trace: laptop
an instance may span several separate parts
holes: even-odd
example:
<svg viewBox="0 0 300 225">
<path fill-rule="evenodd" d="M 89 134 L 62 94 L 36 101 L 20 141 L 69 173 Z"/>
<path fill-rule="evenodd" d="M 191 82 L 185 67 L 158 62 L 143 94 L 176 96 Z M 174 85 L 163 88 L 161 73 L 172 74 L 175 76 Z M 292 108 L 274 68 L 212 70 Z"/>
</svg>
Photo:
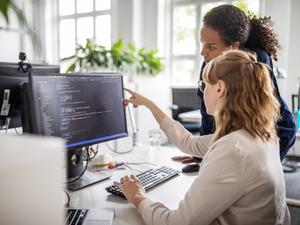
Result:
<svg viewBox="0 0 300 225">
<path fill-rule="evenodd" d="M 64 154 L 65 150 L 65 144 L 62 139 L 49 137 L 41 137 L 21 135 L 0 135 L 0 176 L 1 180 L 0 197 L 0 224 L 29 225 L 54 225 L 52 224 L 61 225 L 66 224 L 67 219 L 65 213 L 72 210 L 80 211 L 80 209 L 64 209 L 66 198 L 62 187 L 65 180 Z M 84 209 L 85 215 L 83 219 L 76 222 L 82 222 L 79 224 L 90 225 L 111 225 L 113 220 L 114 213 L 113 209 L 96 208 L 98 209 Z M 72 224 L 76 224 L 74 219 Z"/>
</svg>

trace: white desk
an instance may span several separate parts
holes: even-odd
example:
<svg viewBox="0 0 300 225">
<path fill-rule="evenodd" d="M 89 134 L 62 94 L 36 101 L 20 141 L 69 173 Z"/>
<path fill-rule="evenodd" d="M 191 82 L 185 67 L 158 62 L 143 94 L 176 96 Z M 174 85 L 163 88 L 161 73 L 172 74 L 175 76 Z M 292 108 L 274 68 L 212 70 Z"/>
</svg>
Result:
<svg viewBox="0 0 300 225">
<path fill-rule="evenodd" d="M 202 119 L 201 114 L 199 109 L 197 110 L 195 110 L 183 113 L 181 113 L 177 116 L 184 122 L 198 122 L 200 123 L 201 121 L 201 117 Z"/>
<path fill-rule="evenodd" d="M 117 196 L 113 196 L 105 191 L 105 187 L 111 185 L 113 181 L 119 180 L 120 177 L 127 174 L 134 174 L 138 172 L 127 169 L 121 170 L 110 170 L 113 173 L 112 178 L 74 192 L 70 192 L 71 201 L 70 202 L 70 207 L 84 207 L 88 208 L 107 207 L 115 209 L 115 215 L 113 225 L 133 225 L 144 224 L 135 207 L 130 204 L 125 200 Z M 155 187 L 146 193 L 152 200 L 161 202 L 171 209 L 177 208 L 180 201 L 184 196 L 195 178 L 195 174 L 180 174 L 180 175 L 167 181 L 159 186 Z M 165 165 L 180 170 L 182 166 L 182 164 L 171 160 L 171 156 L 182 154 L 180 151 L 174 148 L 165 147 L 161 147 L 158 149 L 151 149 L 147 146 L 138 146 L 130 153 L 119 155 L 114 154 L 114 160 L 133 162 L 145 162 L 145 161 L 157 164 L 157 166 Z M 147 164 L 141 165 L 128 165 L 134 169 L 143 170 L 154 167 Z"/>
<path fill-rule="evenodd" d="M 300 156 L 300 132 L 299 130 L 296 134 L 296 140 L 292 148 L 289 150 L 288 155 L 295 155 Z"/>
</svg>

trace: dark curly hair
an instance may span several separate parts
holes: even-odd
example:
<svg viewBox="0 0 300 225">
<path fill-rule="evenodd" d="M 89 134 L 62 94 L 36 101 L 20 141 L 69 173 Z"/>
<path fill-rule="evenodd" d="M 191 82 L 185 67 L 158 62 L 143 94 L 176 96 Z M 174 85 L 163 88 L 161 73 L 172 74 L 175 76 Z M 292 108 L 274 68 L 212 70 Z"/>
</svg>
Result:
<svg viewBox="0 0 300 225">
<path fill-rule="evenodd" d="M 258 18 L 252 15 L 247 16 L 242 10 L 232 5 L 225 4 L 214 8 L 207 13 L 204 17 L 203 21 L 205 26 L 210 27 L 215 30 L 219 33 L 221 38 L 226 45 L 230 45 L 236 42 L 240 42 L 240 49 L 248 49 L 257 48 L 261 49 L 265 51 L 273 58 L 277 61 L 277 52 L 280 48 L 279 42 L 275 33 L 273 29 L 273 22 L 270 17 L 262 17 Z"/>
</svg>

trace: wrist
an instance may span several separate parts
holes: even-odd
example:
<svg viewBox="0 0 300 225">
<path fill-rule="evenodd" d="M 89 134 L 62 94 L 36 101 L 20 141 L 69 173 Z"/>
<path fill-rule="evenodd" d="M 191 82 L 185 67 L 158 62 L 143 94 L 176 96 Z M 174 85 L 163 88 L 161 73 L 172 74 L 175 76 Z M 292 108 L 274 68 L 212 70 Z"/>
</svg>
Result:
<svg viewBox="0 0 300 225">
<path fill-rule="evenodd" d="M 138 207 L 143 200 L 147 198 L 143 195 L 136 195 L 132 200 L 131 202 L 137 209 Z"/>
<path fill-rule="evenodd" d="M 151 106 L 152 108 L 154 103 L 150 100 L 148 98 L 144 105 L 148 108 L 149 108 L 150 110 Z"/>
</svg>

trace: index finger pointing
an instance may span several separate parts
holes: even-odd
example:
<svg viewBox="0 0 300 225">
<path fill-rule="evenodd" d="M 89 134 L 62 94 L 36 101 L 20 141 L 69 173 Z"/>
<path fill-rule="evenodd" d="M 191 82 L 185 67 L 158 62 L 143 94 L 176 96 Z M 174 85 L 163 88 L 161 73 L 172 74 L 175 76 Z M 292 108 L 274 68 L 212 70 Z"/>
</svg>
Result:
<svg viewBox="0 0 300 225">
<path fill-rule="evenodd" d="M 130 89 L 124 87 L 123 89 L 133 95 L 134 93 L 135 92 Z"/>
</svg>

